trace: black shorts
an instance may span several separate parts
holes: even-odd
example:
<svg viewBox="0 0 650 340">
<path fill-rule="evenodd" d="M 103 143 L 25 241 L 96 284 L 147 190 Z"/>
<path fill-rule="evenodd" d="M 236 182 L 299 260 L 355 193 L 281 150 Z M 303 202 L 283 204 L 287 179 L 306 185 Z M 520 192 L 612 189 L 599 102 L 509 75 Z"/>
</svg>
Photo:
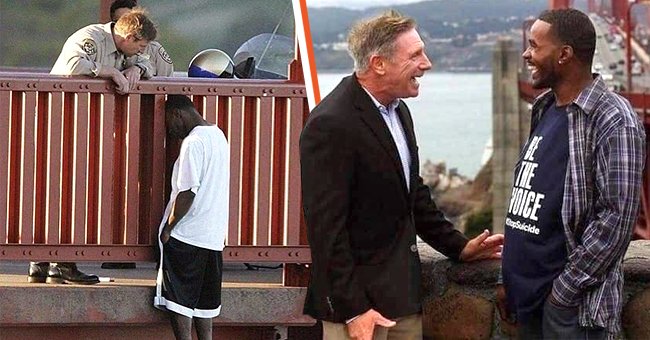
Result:
<svg viewBox="0 0 650 340">
<path fill-rule="evenodd" d="M 172 237 L 163 247 L 163 278 L 162 295 L 167 309 L 188 317 L 211 318 L 219 315 L 221 306 L 221 290 L 223 263 L 222 252 L 198 247 L 182 242 Z"/>
</svg>

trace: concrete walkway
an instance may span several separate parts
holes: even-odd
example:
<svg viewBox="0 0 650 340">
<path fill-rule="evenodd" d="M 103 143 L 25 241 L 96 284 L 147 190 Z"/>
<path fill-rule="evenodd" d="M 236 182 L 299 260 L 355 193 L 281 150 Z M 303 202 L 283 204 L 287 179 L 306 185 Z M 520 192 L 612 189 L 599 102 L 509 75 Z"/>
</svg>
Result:
<svg viewBox="0 0 650 340">
<path fill-rule="evenodd" d="M 81 262 L 77 264 L 79 269 L 84 273 L 93 274 L 114 279 L 114 282 L 108 283 L 101 283 L 98 285 L 118 285 L 155 286 L 157 271 L 155 268 L 155 263 L 141 262 L 136 264 L 136 269 L 101 269 L 101 263 L 85 263 Z M 257 270 L 250 270 L 242 263 L 224 263 L 224 270 L 223 277 L 224 287 L 232 286 L 230 284 L 244 283 L 248 284 L 261 283 L 282 284 L 282 268 L 274 269 L 261 268 Z M 27 283 L 27 275 L 29 264 L 27 261 L 0 261 L 0 286 L 14 286 L 31 285 Z M 271 267 L 277 266 L 277 264 L 269 263 L 262 264 Z"/>
<path fill-rule="evenodd" d="M 27 282 L 28 261 L 5 261 L 0 263 L 0 316 L 0 340 L 11 339 L 43 339 L 43 334 L 48 334 L 46 338 L 56 340 L 85 339 L 164 339 L 173 338 L 166 314 L 152 306 L 157 271 L 154 263 L 136 263 L 136 269 L 101 269 L 101 263 L 77 263 L 82 272 L 113 278 L 113 282 L 85 285 L 32 283 Z M 221 314 L 214 321 L 216 339 L 271 339 L 280 334 L 286 339 L 318 339 L 319 330 L 313 327 L 315 320 L 301 313 L 307 288 L 295 287 L 286 287 L 282 285 L 283 268 L 250 270 L 242 263 L 225 263 L 224 267 Z M 285 337 L 294 331 L 302 335 Z"/>
</svg>

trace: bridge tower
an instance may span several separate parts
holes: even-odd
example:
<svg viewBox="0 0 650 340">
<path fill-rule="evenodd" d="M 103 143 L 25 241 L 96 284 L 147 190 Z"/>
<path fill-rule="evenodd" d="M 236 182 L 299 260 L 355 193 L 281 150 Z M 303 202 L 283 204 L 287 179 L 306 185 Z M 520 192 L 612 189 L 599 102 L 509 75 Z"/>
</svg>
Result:
<svg viewBox="0 0 650 340">
<path fill-rule="evenodd" d="M 590 13 L 598 13 L 600 9 L 598 5 L 596 0 L 588 0 L 588 6 L 587 6 L 589 14 Z"/>
<path fill-rule="evenodd" d="M 611 0 L 612 14 L 612 15 L 616 20 L 617 23 L 625 22 L 627 14 L 627 12 L 629 4 L 628 0 Z"/>
<path fill-rule="evenodd" d="M 554 9 L 567 8 L 572 7 L 572 0 L 549 0 L 549 7 L 550 9 Z"/>
</svg>

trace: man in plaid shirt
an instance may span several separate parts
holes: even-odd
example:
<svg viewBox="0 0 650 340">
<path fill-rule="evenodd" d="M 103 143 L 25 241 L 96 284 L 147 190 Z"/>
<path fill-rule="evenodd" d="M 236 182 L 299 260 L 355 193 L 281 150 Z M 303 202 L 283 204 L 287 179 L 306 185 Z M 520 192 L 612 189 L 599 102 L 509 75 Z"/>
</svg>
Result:
<svg viewBox="0 0 650 340">
<path fill-rule="evenodd" d="M 519 338 L 566 338 L 577 339 L 614 337 L 620 330 L 623 280 L 622 261 L 629 244 L 637 216 L 645 157 L 645 135 L 643 125 L 627 100 L 609 90 L 601 77 L 590 72 L 597 38 L 593 25 L 586 15 L 574 9 L 544 11 L 533 24 L 529 37 L 529 46 L 523 55 L 531 74 L 534 88 L 549 88 L 533 104 L 531 134 L 516 166 L 512 195 L 507 214 L 502 268 L 503 284 L 497 292 L 501 316 L 516 315 Z"/>
</svg>

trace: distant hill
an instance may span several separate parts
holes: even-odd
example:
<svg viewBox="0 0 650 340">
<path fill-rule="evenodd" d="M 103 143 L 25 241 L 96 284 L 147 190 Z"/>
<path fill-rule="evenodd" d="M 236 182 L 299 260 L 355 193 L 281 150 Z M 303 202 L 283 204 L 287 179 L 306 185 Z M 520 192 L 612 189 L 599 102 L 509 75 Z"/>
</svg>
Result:
<svg viewBox="0 0 650 340">
<path fill-rule="evenodd" d="M 140 4 L 149 10 L 154 21 L 158 24 L 159 38 L 174 61 L 176 70 L 185 72 L 191 58 L 200 51 L 209 48 L 220 48 L 232 56 L 237 48 L 246 40 L 258 34 L 272 32 L 277 27 L 277 33 L 294 38 L 294 19 L 290 0 L 139 0 Z M 479 34 L 520 30 L 522 18 L 535 15 L 548 6 L 548 0 L 432 0 L 393 7 L 406 14 L 415 17 L 424 36 L 428 39 L 444 38 L 456 39 L 452 45 L 438 44 L 430 47 L 429 54 L 437 60 L 443 61 L 436 66 L 452 67 L 458 58 L 463 62 L 456 66 L 482 69 L 486 64 L 490 48 L 483 45 L 476 48 L 469 46 Z M 98 22 L 99 0 L 68 1 L 56 0 L 0 0 L 0 66 L 33 67 L 51 68 L 68 36 L 83 26 Z M 352 10 L 341 8 L 309 8 L 309 14 L 313 41 L 318 44 L 343 41 L 351 24 L 357 19 L 384 11 L 388 7 L 375 7 L 364 10 Z M 345 51 L 339 50 L 326 54 L 317 51 L 318 68 L 350 68 L 351 62 Z M 459 58 L 449 53 L 466 53 L 467 57 Z M 584 7 L 585 0 L 575 0 L 576 5 Z"/>
<path fill-rule="evenodd" d="M 218 48 L 227 53 L 232 57 L 238 48 L 247 40 L 261 33 L 272 33 L 277 26 L 277 34 L 285 35 L 293 39 L 295 23 L 291 4 L 291 0 L 247 0 L 243 1 L 221 0 L 140 0 L 139 3 L 148 8 L 161 27 L 162 39 L 171 33 L 174 39 L 178 39 L 193 43 L 191 51 L 179 43 L 178 49 L 176 43 L 170 44 L 169 53 L 177 60 L 179 65 L 186 69 L 191 58 L 199 51 L 209 48 Z"/>
<path fill-rule="evenodd" d="M 487 21 L 502 18 L 514 17 L 521 18 L 537 14 L 548 7 L 548 0 L 431 0 L 415 3 L 385 7 L 374 7 L 363 10 L 353 10 L 342 8 L 309 8 L 309 20 L 313 38 L 315 43 L 330 42 L 340 40 L 347 32 L 352 23 L 356 20 L 380 13 L 390 8 L 395 9 L 404 14 L 415 18 L 421 30 L 433 33 L 441 29 L 437 28 L 445 22 L 461 22 L 474 19 L 481 19 Z M 439 35 L 433 34 L 433 36 L 439 37 Z"/>
<path fill-rule="evenodd" d="M 294 38 L 294 18 L 290 0 L 247 0 L 243 1 L 221 0 L 140 0 L 139 4 L 149 11 L 153 20 L 158 26 L 158 40 L 164 45 L 174 62 L 176 71 L 186 71 L 192 57 L 202 50 L 209 48 L 220 48 L 232 57 L 237 48 L 248 39 L 258 34 L 273 32 L 277 24 L 277 33 Z M 0 66 L 33 67 L 51 68 L 67 37 L 81 27 L 98 22 L 99 0 L 70 1 L 52 0 L 24 0 L 20 1 L 0 0 Z"/>
<path fill-rule="evenodd" d="M 374 7 L 362 10 L 355 10 L 343 8 L 308 8 L 309 19 L 315 50 L 317 68 L 322 72 L 328 70 L 349 71 L 352 67 L 352 60 L 347 54 L 343 45 L 350 27 L 356 20 L 378 14 L 391 8 L 416 19 L 419 30 L 427 47 L 427 53 L 434 62 L 434 70 L 444 70 L 489 71 L 491 67 L 491 46 L 499 36 L 508 35 L 520 42 L 522 22 L 527 18 L 536 16 L 548 7 L 548 0 L 432 0 L 402 5 Z M 582 6 L 585 0 L 575 0 L 577 7 Z"/>
</svg>

